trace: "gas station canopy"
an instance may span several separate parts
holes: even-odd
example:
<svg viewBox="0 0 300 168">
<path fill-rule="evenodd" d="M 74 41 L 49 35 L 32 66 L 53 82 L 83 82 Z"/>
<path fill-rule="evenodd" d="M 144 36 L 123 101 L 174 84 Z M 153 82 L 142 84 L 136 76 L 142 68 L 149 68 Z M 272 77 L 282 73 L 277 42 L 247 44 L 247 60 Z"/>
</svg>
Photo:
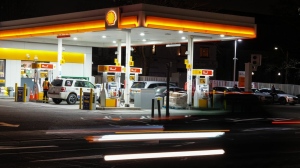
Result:
<svg viewBox="0 0 300 168">
<path fill-rule="evenodd" d="M 193 42 L 221 41 L 241 39 L 250 39 L 256 37 L 256 26 L 254 18 L 241 16 L 215 13 L 175 8 L 151 5 L 147 4 L 137 4 L 125 6 L 64 14 L 41 17 L 1 22 L 0 33 L 0 40 L 10 40 L 19 41 L 40 43 L 57 44 L 57 38 L 63 38 L 63 45 L 69 45 L 99 47 L 117 47 L 118 40 L 122 46 L 126 46 L 126 35 L 125 31 L 131 31 L 131 46 L 135 46 L 159 44 L 168 44 L 175 45 L 188 42 L 187 37 L 193 37 Z"/>
</svg>

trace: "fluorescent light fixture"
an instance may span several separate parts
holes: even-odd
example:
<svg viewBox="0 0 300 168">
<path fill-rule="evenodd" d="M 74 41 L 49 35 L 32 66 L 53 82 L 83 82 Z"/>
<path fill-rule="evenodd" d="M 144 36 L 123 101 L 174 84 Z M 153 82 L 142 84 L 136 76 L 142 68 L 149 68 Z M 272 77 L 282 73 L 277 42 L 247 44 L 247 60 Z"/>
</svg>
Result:
<svg viewBox="0 0 300 168">
<path fill-rule="evenodd" d="M 144 41 L 146 41 L 146 39 L 141 40 Z"/>
<path fill-rule="evenodd" d="M 106 38 L 105 34 L 104 36 L 103 34 L 102 38 Z"/>
<path fill-rule="evenodd" d="M 181 37 L 181 39 L 186 39 L 186 37 Z"/>
<path fill-rule="evenodd" d="M 177 47 L 181 46 L 181 44 L 167 44 L 166 47 Z"/>
<path fill-rule="evenodd" d="M 97 139 L 95 139 L 95 141 L 102 142 L 122 141 L 130 141 L 149 140 L 160 140 L 173 139 L 171 140 L 178 139 L 191 139 L 208 138 L 212 138 L 220 136 L 224 134 L 224 132 L 189 132 L 187 133 L 166 133 L 138 134 L 128 134 L 108 135 L 104 135 Z"/>
<path fill-rule="evenodd" d="M 141 34 L 140 32 L 140 36 L 143 36 L 146 35 L 142 32 Z"/>
<path fill-rule="evenodd" d="M 182 33 L 184 32 L 181 30 L 177 32 Z"/>
<path fill-rule="evenodd" d="M 213 150 L 201 150 L 189 151 L 171 152 L 167 152 L 149 153 L 145 153 L 129 154 L 111 155 L 105 155 L 104 158 L 105 161 L 125 160 L 140 159 L 162 158 L 179 157 L 197 156 L 216 155 L 220 155 L 225 153 L 226 152 L 222 149 L 217 149 Z"/>
<path fill-rule="evenodd" d="M 79 38 L 75 37 L 74 36 L 73 40 L 77 40 Z"/>
<path fill-rule="evenodd" d="M 225 35 L 223 34 L 221 34 L 220 37 L 225 37 Z"/>
<path fill-rule="evenodd" d="M 113 41 L 113 43 L 116 43 L 116 41 Z"/>
</svg>

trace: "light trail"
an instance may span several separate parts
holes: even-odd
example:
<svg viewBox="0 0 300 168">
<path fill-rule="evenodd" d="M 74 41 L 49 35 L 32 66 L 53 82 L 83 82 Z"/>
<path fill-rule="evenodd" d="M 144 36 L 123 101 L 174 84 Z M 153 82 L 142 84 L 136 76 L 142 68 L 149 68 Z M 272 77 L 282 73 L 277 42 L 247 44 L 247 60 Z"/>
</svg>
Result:
<svg viewBox="0 0 300 168">
<path fill-rule="evenodd" d="M 149 153 L 145 153 L 129 154 L 111 155 L 105 155 L 104 158 L 105 161 L 127 160 L 138 159 L 143 159 L 162 158 L 179 157 L 198 156 L 217 155 L 221 155 L 225 153 L 226 152 L 222 149 L 217 149 L 215 150 L 205 150 L 189 151 L 171 152 L 167 152 Z"/>
<path fill-rule="evenodd" d="M 224 135 L 224 132 L 188 132 L 183 133 L 156 133 L 136 134 L 122 134 L 112 135 L 94 136 L 90 136 L 86 138 L 87 141 L 94 142 L 106 142 L 125 141 L 134 141 L 153 140 L 174 140 L 181 139 L 179 140 L 186 139 L 192 139 L 207 138 L 211 138 L 218 137 Z"/>
</svg>

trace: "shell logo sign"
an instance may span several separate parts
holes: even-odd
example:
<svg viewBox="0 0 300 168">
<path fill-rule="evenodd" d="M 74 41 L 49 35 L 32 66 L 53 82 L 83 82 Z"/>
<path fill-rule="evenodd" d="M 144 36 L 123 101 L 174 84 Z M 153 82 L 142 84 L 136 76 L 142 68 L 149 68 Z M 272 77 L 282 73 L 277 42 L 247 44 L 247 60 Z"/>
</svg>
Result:
<svg viewBox="0 0 300 168">
<path fill-rule="evenodd" d="M 109 26 L 114 25 L 115 25 L 116 19 L 117 21 L 117 16 L 115 11 L 111 10 L 107 12 L 106 17 L 106 21 Z"/>
<path fill-rule="evenodd" d="M 116 28 L 118 28 L 119 18 L 119 9 L 117 8 L 113 9 L 111 9 L 106 13 L 105 20 L 105 25 L 107 29 Z"/>
</svg>

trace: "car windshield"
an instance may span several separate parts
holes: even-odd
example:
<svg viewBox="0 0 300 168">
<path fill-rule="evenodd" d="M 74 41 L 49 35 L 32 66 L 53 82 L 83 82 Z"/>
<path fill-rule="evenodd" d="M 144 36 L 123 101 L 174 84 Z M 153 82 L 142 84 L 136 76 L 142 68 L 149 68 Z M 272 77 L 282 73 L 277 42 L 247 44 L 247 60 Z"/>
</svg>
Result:
<svg viewBox="0 0 300 168">
<path fill-rule="evenodd" d="M 145 88 L 146 82 L 134 82 L 131 87 L 132 88 Z"/>
</svg>

